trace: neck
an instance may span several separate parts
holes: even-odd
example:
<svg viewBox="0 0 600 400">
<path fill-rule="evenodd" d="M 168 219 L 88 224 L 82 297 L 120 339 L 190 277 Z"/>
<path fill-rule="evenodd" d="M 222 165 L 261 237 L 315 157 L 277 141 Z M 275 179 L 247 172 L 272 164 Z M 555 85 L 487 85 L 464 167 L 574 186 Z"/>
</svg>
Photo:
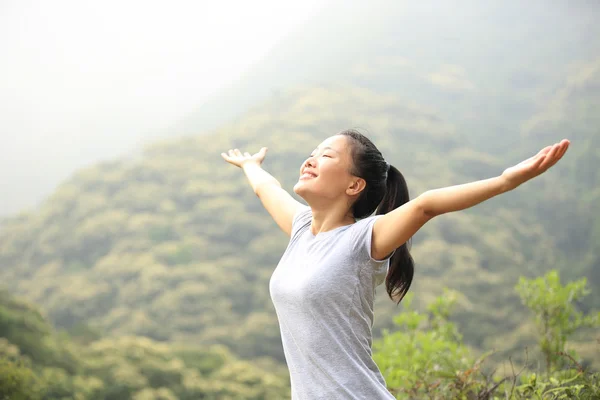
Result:
<svg viewBox="0 0 600 400">
<path fill-rule="evenodd" d="M 342 226 L 349 225 L 355 222 L 355 219 L 352 214 L 344 200 L 344 202 L 336 203 L 328 203 L 322 202 L 315 204 L 312 202 L 308 204 L 312 210 L 312 215 L 311 232 L 315 235 L 335 229 Z"/>
</svg>

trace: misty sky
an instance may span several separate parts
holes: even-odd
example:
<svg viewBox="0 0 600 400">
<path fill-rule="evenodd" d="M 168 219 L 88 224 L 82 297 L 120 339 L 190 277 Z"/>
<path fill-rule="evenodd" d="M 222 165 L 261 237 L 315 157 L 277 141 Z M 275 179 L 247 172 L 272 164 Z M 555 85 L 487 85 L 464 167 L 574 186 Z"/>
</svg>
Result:
<svg viewBox="0 0 600 400">
<path fill-rule="evenodd" d="M 1 0 L 0 5 L 0 130 L 2 136 L 0 154 L 0 191 L 6 202 L 0 205 L 0 214 L 15 210 L 7 203 L 43 188 L 48 194 L 56 184 L 50 177 L 58 175 L 65 178 L 78 166 L 93 163 L 98 155 L 117 155 L 117 149 L 133 147 L 144 137 L 149 137 L 200 105 L 209 96 L 242 74 L 244 70 L 264 57 L 273 46 L 323 7 L 324 0 L 280 1 L 275 0 L 161 1 L 97 1 L 65 0 L 49 1 Z M 39 199 L 32 199 L 22 206 L 30 206 Z"/>
</svg>

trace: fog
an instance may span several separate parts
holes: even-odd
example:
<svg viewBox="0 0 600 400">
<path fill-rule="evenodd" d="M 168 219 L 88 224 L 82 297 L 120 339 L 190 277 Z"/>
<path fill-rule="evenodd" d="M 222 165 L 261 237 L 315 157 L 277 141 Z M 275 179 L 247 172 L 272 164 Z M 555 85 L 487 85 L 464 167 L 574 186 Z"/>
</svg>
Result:
<svg viewBox="0 0 600 400">
<path fill-rule="evenodd" d="M 147 142 L 166 135 L 198 134 L 217 127 L 277 93 L 297 85 L 355 83 L 437 107 L 442 118 L 454 119 L 465 132 L 488 129 L 492 121 L 499 133 L 518 129 L 514 122 L 535 111 L 518 99 L 517 91 L 527 86 L 538 97 L 551 96 L 574 64 L 592 60 L 600 54 L 598 23 L 600 8 L 595 1 L 549 3 L 541 0 L 500 2 L 465 0 L 450 4 L 444 1 L 371 1 L 329 0 L 287 1 L 259 0 L 252 2 L 232 1 L 119 2 L 111 0 L 98 3 L 69 0 L 50 2 L 12 0 L 0 4 L 0 116 L 0 216 L 37 205 L 77 169 L 107 159 L 135 154 Z M 476 104 L 472 119 L 456 120 L 455 115 Z M 516 95 L 504 97 L 504 104 L 493 93 L 497 88 Z M 458 94 L 466 90 L 478 97 L 476 101 Z"/>
<path fill-rule="evenodd" d="M 34 206 L 78 168 L 103 160 L 130 154 L 140 149 L 143 143 L 156 137 L 176 121 L 198 107 L 218 90 L 237 80 L 249 67 L 263 59 L 275 45 L 322 8 L 326 2 L 319 0 L 289 1 L 259 0 L 247 2 L 229 0 L 213 1 L 123 1 L 110 0 L 99 2 L 64 0 L 50 2 L 5 0 L 0 5 L 0 128 L 0 216 Z"/>
</svg>

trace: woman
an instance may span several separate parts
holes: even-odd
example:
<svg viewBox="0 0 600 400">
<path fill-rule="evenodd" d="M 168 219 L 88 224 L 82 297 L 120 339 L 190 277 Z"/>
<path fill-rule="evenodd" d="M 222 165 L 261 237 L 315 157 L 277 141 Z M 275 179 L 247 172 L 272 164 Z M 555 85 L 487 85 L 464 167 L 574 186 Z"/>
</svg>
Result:
<svg viewBox="0 0 600 400">
<path fill-rule="evenodd" d="M 320 144 L 300 167 L 300 177 L 293 189 L 309 206 L 301 204 L 282 188 L 277 180 L 260 167 L 268 149 L 262 148 L 257 154 L 242 153 L 237 148 L 221 155 L 227 162 L 242 168 L 256 194 L 279 226 L 291 239 L 270 280 L 270 293 L 279 321 L 284 352 L 290 373 L 292 400 L 341 399 L 394 399 L 372 357 L 373 300 L 376 287 L 385 281 L 389 298 L 399 303 L 410 287 L 413 276 L 413 261 L 408 250 L 409 239 L 427 222 L 438 215 L 471 207 L 492 197 L 513 189 L 547 170 L 563 156 L 569 145 L 568 139 L 544 148 L 536 155 L 506 170 L 498 177 L 466 184 L 428 191 L 410 201 L 406 183 L 401 173 L 385 161 L 381 153 L 369 139 L 355 130 L 347 130 L 328 138 Z"/>
</svg>

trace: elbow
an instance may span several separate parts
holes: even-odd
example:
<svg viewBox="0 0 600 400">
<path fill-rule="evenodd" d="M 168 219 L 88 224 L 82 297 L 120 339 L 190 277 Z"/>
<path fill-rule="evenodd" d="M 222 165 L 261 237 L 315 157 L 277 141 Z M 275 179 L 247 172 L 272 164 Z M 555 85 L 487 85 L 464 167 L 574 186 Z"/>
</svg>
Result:
<svg viewBox="0 0 600 400">
<path fill-rule="evenodd" d="M 428 191 L 417 197 L 419 210 L 425 220 L 429 220 L 437 216 L 442 214 L 434 207 L 431 200 L 432 194 L 430 191 Z"/>
</svg>

